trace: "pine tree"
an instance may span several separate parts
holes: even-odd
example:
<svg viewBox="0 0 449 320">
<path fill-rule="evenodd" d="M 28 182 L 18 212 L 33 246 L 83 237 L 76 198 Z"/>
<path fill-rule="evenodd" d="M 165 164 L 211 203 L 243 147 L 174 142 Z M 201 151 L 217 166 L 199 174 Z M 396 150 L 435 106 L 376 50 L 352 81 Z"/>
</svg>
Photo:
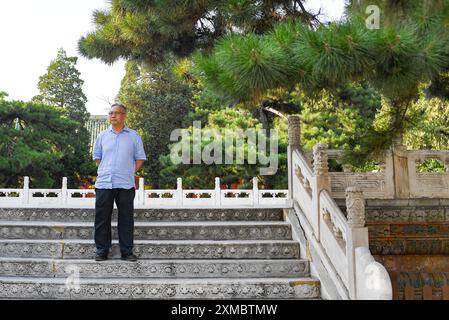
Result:
<svg viewBox="0 0 449 320">
<path fill-rule="evenodd" d="M 129 61 L 126 66 L 126 73 L 122 82 L 118 98 L 128 109 L 127 124 L 131 127 L 137 129 L 142 137 L 148 160 L 142 168 L 143 177 L 149 179 L 145 180 L 155 188 L 159 187 L 159 173 L 161 169 L 161 165 L 158 159 L 160 155 L 167 152 L 170 141 L 170 133 L 175 129 L 180 128 L 183 117 L 187 114 L 190 109 L 191 92 L 188 86 L 184 84 L 174 76 L 171 69 L 173 65 L 173 59 L 168 59 L 164 63 L 150 69 L 141 63 Z"/>
<path fill-rule="evenodd" d="M 80 72 L 76 69 L 77 57 L 68 57 L 64 50 L 60 49 L 55 60 L 51 61 L 46 73 L 39 78 L 38 86 L 40 94 L 33 98 L 33 102 L 41 103 L 60 108 L 65 112 L 66 116 L 77 124 L 66 129 L 72 136 L 74 140 L 72 145 L 68 146 L 63 150 L 64 154 L 61 160 L 64 170 L 65 176 L 69 177 L 69 183 L 75 187 L 80 181 L 85 179 L 95 171 L 90 158 L 90 139 L 89 134 L 85 126 L 90 116 L 85 106 L 87 99 L 82 90 L 82 86 L 84 82 L 80 77 Z"/>
<path fill-rule="evenodd" d="M 270 34 L 260 35 L 252 33 L 227 36 L 215 46 L 210 55 L 198 54 L 194 60 L 197 72 L 211 89 L 232 101 L 249 101 L 255 106 L 261 103 L 272 90 L 284 89 L 291 90 L 298 86 L 310 95 L 324 89 L 336 91 L 351 83 L 364 83 L 376 89 L 390 106 L 391 120 L 389 127 L 392 134 L 402 134 L 408 108 L 419 95 L 420 86 L 446 73 L 449 65 L 449 39 L 446 21 L 449 4 L 444 1 L 444 9 L 438 12 L 428 11 L 430 22 L 424 25 L 422 19 L 414 18 L 414 14 L 406 18 L 399 17 L 377 30 L 370 30 L 365 26 L 365 22 L 355 15 L 346 20 L 316 27 L 311 27 L 297 21 L 281 22 Z M 413 8 L 417 16 L 426 7 L 415 2 Z"/>
<path fill-rule="evenodd" d="M 83 125 L 87 122 L 89 115 L 85 106 L 87 99 L 82 90 L 82 86 L 84 82 L 80 77 L 80 72 L 76 69 L 77 57 L 68 57 L 64 50 L 60 49 L 57 54 L 57 58 L 51 62 L 47 69 L 47 73 L 39 78 L 38 86 L 40 94 L 32 99 L 35 101 L 39 101 L 47 104 L 64 108 L 68 113 L 69 117 Z"/>
<path fill-rule="evenodd" d="M 0 98 L 0 134 L 2 138 L 0 142 L 0 187 L 17 188 L 23 176 L 29 176 L 33 188 L 60 188 L 62 177 L 68 177 L 69 186 L 77 188 L 79 180 L 94 171 L 95 166 L 91 161 L 85 162 L 83 157 L 78 157 L 77 152 L 81 147 L 77 136 L 73 134 L 80 123 L 68 118 L 64 109 L 35 102 L 9 101 Z"/>
<path fill-rule="evenodd" d="M 207 50 L 213 47 L 217 39 L 226 34 L 252 31 L 259 34 L 269 31 L 275 23 L 289 17 L 294 17 L 310 24 L 318 23 L 317 17 L 306 10 L 302 3 L 306 1 L 276 0 L 253 1 L 245 0 L 203 0 L 181 1 L 171 0 L 157 1 L 143 0 L 139 1 L 131 0 L 114 0 L 109 9 L 104 11 L 97 11 L 93 13 L 96 30 L 79 39 L 79 50 L 85 56 L 91 58 L 98 58 L 107 63 L 112 63 L 121 58 L 143 61 L 147 63 L 154 64 L 163 61 L 166 54 L 172 53 L 178 57 L 187 57 L 196 49 L 203 49 Z"/>
</svg>

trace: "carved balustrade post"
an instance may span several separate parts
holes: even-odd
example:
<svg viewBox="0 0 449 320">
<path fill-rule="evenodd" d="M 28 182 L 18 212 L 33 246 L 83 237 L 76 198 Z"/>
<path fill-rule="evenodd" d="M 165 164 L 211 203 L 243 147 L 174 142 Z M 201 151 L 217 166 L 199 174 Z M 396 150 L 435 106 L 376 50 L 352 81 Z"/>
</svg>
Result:
<svg viewBox="0 0 449 320">
<path fill-rule="evenodd" d="M 252 181 L 253 185 L 253 206 L 256 207 L 259 205 L 259 194 L 258 183 L 258 179 L 257 177 L 253 177 Z"/>
<path fill-rule="evenodd" d="M 288 115 L 288 144 L 293 148 L 300 148 L 300 120 L 299 116 L 294 115 L 290 115 L 289 117 Z"/>
<path fill-rule="evenodd" d="M 177 207 L 182 207 L 183 203 L 183 197 L 182 182 L 182 178 L 178 177 L 177 180 L 177 188 L 176 193 L 177 203 Z"/>
<path fill-rule="evenodd" d="M 328 146 L 325 144 L 318 144 L 313 147 L 313 169 L 315 176 L 313 183 L 312 190 L 313 221 L 313 226 L 316 239 L 320 242 L 320 194 L 322 190 L 328 190 L 330 193 L 330 180 L 328 164 L 328 157 L 327 150 Z"/>
<path fill-rule="evenodd" d="M 67 188 L 67 177 L 63 177 L 62 183 L 61 198 L 61 202 L 62 206 L 66 206 L 68 201 L 68 196 L 67 198 L 68 193 Z"/>
<path fill-rule="evenodd" d="M 139 205 L 143 207 L 145 204 L 145 197 L 144 182 L 144 178 L 139 177 L 139 191 L 138 189 L 139 198 L 138 196 Z"/>
<path fill-rule="evenodd" d="M 295 150 L 300 150 L 300 120 L 299 116 L 295 115 L 289 115 L 288 118 L 288 141 L 287 154 L 288 160 L 287 158 L 288 172 L 288 194 L 287 198 L 290 200 L 290 205 L 293 205 L 293 189 L 292 180 L 294 172 L 294 167 L 292 161 L 292 152 Z"/>
<path fill-rule="evenodd" d="M 348 224 L 350 228 L 363 228 L 365 225 L 365 203 L 362 191 L 360 187 L 353 187 L 355 186 L 346 188 L 346 200 L 347 216 Z"/>
<path fill-rule="evenodd" d="M 215 205 L 216 207 L 220 207 L 221 205 L 221 194 L 220 183 L 220 179 L 219 177 L 215 177 Z"/>
<path fill-rule="evenodd" d="M 400 199 L 408 199 L 410 195 L 410 183 L 409 162 L 408 153 L 406 148 L 402 142 L 402 137 L 393 139 L 392 151 L 393 157 L 393 168 L 395 192 L 395 198 Z"/>
<path fill-rule="evenodd" d="M 30 191 L 29 190 L 29 178 L 30 177 L 26 176 L 24 178 L 24 183 L 22 195 L 22 204 L 26 205 L 29 204 Z"/>
<path fill-rule="evenodd" d="M 351 299 L 357 299 L 358 295 L 357 294 L 356 273 L 357 264 L 355 250 L 358 247 L 369 247 L 368 233 L 368 229 L 365 225 L 365 201 L 361 188 L 356 186 L 346 188 L 346 201 L 347 215 L 348 233 L 346 237 L 347 238 L 346 247 L 348 267 L 348 279 L 349 281 L 348 286 L 349 294 Z"/>
</svg>

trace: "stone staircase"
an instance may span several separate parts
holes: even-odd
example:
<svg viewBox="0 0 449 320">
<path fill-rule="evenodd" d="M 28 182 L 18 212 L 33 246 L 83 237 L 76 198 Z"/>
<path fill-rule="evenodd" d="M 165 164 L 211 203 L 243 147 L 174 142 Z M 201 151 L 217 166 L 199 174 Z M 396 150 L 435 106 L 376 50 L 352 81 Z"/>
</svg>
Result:
<svg viewBox="0 0 449 320">
<path fill-rule="evenodd" d="M 149 299 L 320 299 L 320 281 L 310 276 L 309 262 L 299 258 L 299 243 L 293 240 L 291 225 L 284 221 L 282 209 L 135 209 L 135 245 L 134 252 L 140 259 L 136 262 L 121 261 L 117 241 L 113 241 L 113 246 L 109 261 L 94 262 L 93 222 L 95 213 L 93 209 L 64 209 L 0 208 L 0 298 L 49 299 L 59 298 L 66 299 L 128 299 L 132 298 Z M 113 226 L 113 239 L 117 239 L 116 228 Z"/>
</svg>

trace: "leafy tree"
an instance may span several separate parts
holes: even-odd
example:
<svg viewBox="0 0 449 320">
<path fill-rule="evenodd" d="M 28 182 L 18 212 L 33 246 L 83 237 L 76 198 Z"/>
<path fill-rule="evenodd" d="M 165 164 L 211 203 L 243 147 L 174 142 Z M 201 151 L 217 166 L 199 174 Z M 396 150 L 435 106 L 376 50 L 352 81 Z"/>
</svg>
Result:
<svg viewBox="0 0 449 320">
<path fill-rule="evenodd" d="M 232 101 L 243 102 L 248 101 L 255 105 L 260 104 L 269 92 L 277 89 L 294 90 L 297 86 L 310 96 L 323 89 L 337 91 L 351 83 L 365 83 L 377 90 L 389 105 L 390 117 L 389 136 L 403 133 L 408 109 L 418 96 L 420 86 L 446 72 L 449 61 L 449 39 L 446 27 L 440 27 L 448 16 L 435 13 L 427 24 L 421 24 L 422 20 L 400 19 L 377 30 L 369 30 L 357 16 L 341 21 L 313 28 L 297 21 L 289 21 L 281 23 L 269 34 L 261 35 L 254 33 L 236 34 L 225 37 L 208 55 L 196 55 L 195 65 L 204 82 L 213 90 Z"/>
<path fill-rule="evenodd" d="M 76 151 L 79 147 L 78 139 L 73 133 L 79 125 L 76 121 L 69 119 L 62 108 L 34 102 L 9 101 L 0 98 L 0 134 L 2 138 L 0 142 L 0 186 L 5 187 L 16 187 L 23 176 L 30 176 L 32 187 L 45 188 L 60 187 L 63 176 L 68 177 L 69 186 L 77 188 L 79 181 L 87 178 L 94 168 L 93 163 L 84 161 L 84 159 L 76 156 Z"/>
<path fill-rule="evenodd" d="M 238 0 L 206 0 L 179 1 L 173 0 L 157 1 L 143 0 L 139 1 L 131 0 L 113 0 L 110 8 L 104 11 L 97 10 L 93 13 L 96 30 L 79 39 L 79 50 L 85 57 L 102 59 L 105 63 L 112 63 L 120 58 L 143 61 L 152 64 L 162 62 L 167 54 L 172 53 L 179 57 L 187 57 L 196 49 L 208 49 L 212 47 L 217 39 L 226 34 L 252 31 L 261 34 L 272 28 L 273 24 L 288 17 L 294 17 L 308 23 L 317 23 L 317 17 L 304 9 L 303 1 L 279 0 L 260 1 Z"/>
<path fill-rule="evenodd" d="M 80 72 L 76 69 L 77 57 L 68 57 L 63 49 L 60 49 L 57 54 L 57 58 L 50 63 L 46 73 L 39 78 L 38 86 L 40 94 L 32 99 L 33 101 L 61 108 L 69 118 L 75 121 L 78 125 L 66 128 L 67 133 L 72 135 L 72 145 L 66 150 L 63 158 L 61 159 L 63 168 L 68 172 L 68 176 L 73 177 L 71 184 L 75 185 L 88 175 L 94 173 L 94 166 L 90 154 L 90 136 L 85 125 L 90 116 L 86 109 L 85 105 L 87 99 L 82 90 L 82 86 L 84 82 L 80 77 Z"/>
<path fill-rule="evenodd" d="M 82 90 L 82 86 L 84 82 L 80 77 L 80 72 L 76 69 L 77 57 L 67 57 L 66 52 L 61 48 L 57 54 L 57 58 L 51 62 L 47 69 L 47 73 L 40 77 L 38 85 L 40 94 L 32 99 L 34 100 L 66 109 L 70 117 L 78 122 L 84 126 L 89 118 L 89 114 L 85 106 L 87 99 Z"/>
<path fill-rule="evenodd" d="M 427 99 L 423 94 L 418 101 L 412 104 L 409 111 L 413 116 L 408 116 L 414 120 L 409 123 L 404 136 L 405 144 L 413 149 L 430 149 L 449 150 L 449 107 L 446 101 L 436 98 Z"/>
<path fill-rule="evenodd" d="M 371 135 L 376 135 L 373 124 L 374 124 L 376 113 L 381 109 L 381 99 L 373 89 L 358 87 L 348 87 L 335 94 L 331 93 L 327 91 L 323 91 L 318 95 L 312 98 L 305 96 L 302 92 L 298 92 L 295 96 L 302 109 L 300 116 L 302 123 L 301 131 L 302 135 L 301 138 L 304 144 L 304 148 L 311 149 L 317 143 L 325 143 L 332 149 L 341 149 L 357 151 L 362 151 L 366 146 L 372 144 L 367 140 L 372 139 Z"/>
<path fill-rule="evenodd" d="M 278 147 L 279 159 L 277 175 L 268 175 L 260 176 L 259 167 L 268 167 L 259 162 L 259 153 L 256 153 L 257 157 L 257 164 L 248 164 L 248 153 L 249 145 L 247 139 L 239 150 L 244 150 L 244 164 L 235 164 L 235 156 L 238 151 L 235 140 L 238 134 L 238 130 L 255 129 L 256 131 L 262 129 L 262 124 L 247 111 L 235 108 L 203 109 L 198 108 L 194 112 L 189 115 L 191 120 L 201 121 L 206 113 L 207 119 L 206 123 L 202 123 L 202 130 L 216 130 L 219 136 L 206 141 L 201 141 L 201 151 L 212 141 L 217 141 L 224 147 L 220 149 L 222 164 L 197 165 L 199 164 L 175 164 L 171 162 L 169 154 L 161 156 L 160 160 L 164 167 L 160 174 L 161 178 L 161 183 L 164 187 L 171 188 L 176 184 L 176 177 L 183 177 L 183 186 L 187 188 L 214 188 L 214 177 L 222 177 L 221 183 L 229 186 L 234 183 L 238 184 L 243 188 L 251 188 L 252 184 L 252 178 L 258 175 L 262 187 L 268 188 L 287 188 L 287 182 L 286 177 L 287 167 L 286 151 L 288 142 L 286 121 L 279 118 L 280 122 L 275 122 L 275 127 L 278 131 L 279 138 Z M 224 150 L 226 130 L 230 130 L 233 140 L 233 156 L 234 160 L 232 164 L 225 164 L 225 156 L 230 150 Z M 184 143 L 190 144 L 191 159 L 193 158 L 192 143 L 193 126 L 190 125 L 187 130 L 189 138 L 170 145 L 170 150 L 175 147 L 179 148 Z M 269 150 L 269 146 L 267 142 L 267 150 Z"/>
<path fill-rule="evenodd" d="M 168 145 L 170 142 L 170 135 L 173 130 L 181 127 L 183 117 L 185 116 L 190 109 L 190 104 L 191 92 L 188 86 L 184 84 L 174 76 L 171 70 L 173 65 L 173 61 L 168 59 L 165 63 L 153 68 L 148 69 L 145 65 L 131 61 L 126 64 L 126 74 L 123 80 L 118 98 L 130 111 L 127 118 L 128 125 L 133 128 L 137 129 L 141 135 L 147 155 L 148 161 L 144 163 L 142 170 L 144 177 L 149 178 L 151 185 L 156 188 L 159 186 L 159 173 L 161 169 L 161 165 L 158 160 L 160 154 L 168 153 Z"/>
</svg>

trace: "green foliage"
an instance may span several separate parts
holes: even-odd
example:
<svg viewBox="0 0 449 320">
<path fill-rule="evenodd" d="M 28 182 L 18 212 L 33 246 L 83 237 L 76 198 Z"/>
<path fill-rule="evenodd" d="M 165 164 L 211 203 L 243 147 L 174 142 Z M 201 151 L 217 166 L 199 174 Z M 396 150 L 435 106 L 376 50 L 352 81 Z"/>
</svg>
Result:
<svg viewBox="0 0 449 320">
<path fill-rule="evenodd" d="M 302 1 L 150 1 L 114 0 L 107 11 L 93 13 L 97 29 L 78 41 L 82 55 L 112 63 L 120 58 L 130 59 L 119 99 L 131 108 L 129 123 L 142 134 L 147 151 L 153 152 L 144 170 L 154 186 L 174 188 L 177 177 L 183 177 L 184 186 L 213 188 L 215 176 L 223 177 L 226 184 L 233 183 L 248 185 L 260 165 L 172 165 L 169 158 L 168 135 L 173 128 L 192 128 L 192 121 L 200 120 L 204 128 L 224 129 L 251 126 L 276 127 L 281 131 L 279 147 L 281 162 L 285 160 L 287 140 L 285 120 L 264 115 L 263 109 L 268 106 L 287 114 L 300 114 L 302 121 L 302 142 L 307 149 L 319 142 L 325 142 L 331 147 L 353 151 L 347 158 L 355 171 L 371 171 L 379 168 L 368 159 L 369 155 L 388 148 L 394 138 L 403 133 L 408 146 L 432 148 L 447 147 L 447 110 L 439 99 L 434 102 L 419 98 L 424 85 L 428 85 L 426 93 L 431 97 L 448 98 L 449 46 L 449 3 L 444 0 L 429 1 L 401 0 L 348 1 L 347 18 L 341 21 L 323 25 L 302 8 Z M 377 4 L 381 9 L 381 29 L 371 30 L 365 27 L 366 8 L 368 4 Z M 277 175 L 261 177 L 265 186 L 281 188 L 286 186 L 284 166 Z M 335 167 L 341 168 L 341 163 L 336 162 Z M 255 117 L 260 110 L 260 120 Z"/>
<path fill-rule="evenodd" d="M 77 57 L 67 57 L 66 53 L 63 49 L 59 49 L 56 60 L 52 61 L 47 69 L 47 73 L 40 77 L 38 85 L 40 94 L 32 99 L 35 101 L 63 108 L 67 111 L 70 118 L 75 120 L 84 126 L 89 118 L 89 114 L 85 106 L 87 99 L 82 90 L 82 86 L 84 81 L 80 79 L 80 72 L 76 69 Z"/>
<path fill-rule="evenodd" d="M 82 90 L 82 86 L 84 82 L 80 77 L 80 72 L 76 69 L 77 57 L 68 57 L 63 49 L 60 49 L 57 54 L 57 58 L 50 63 L 46 73 L 39 78 L 38 86 L 40 94 L 34 97 L 33 101 L 37 103 L 49 105 L 59 108 L 64 111 L 67 118 L 74 120 L 78 125 L 74 128 L 67 128 L 67 133 L 72 134 L 71 143 L 67 145 L 64 151 L 64 156 L 61 160 L 61 164 L 69 179 L 70 184 L 77 187 L 77 184 L 86 178 L 86 176 L 93 173 L 95 168 L 93 162 L 90 157 L 89 147 L 90 139 L 89 133 L 85 126 L 90 116 L 85 106 L 87 99 Z"/>
<path fill-rule="evenodd" d="M 238 99 L 256 98 L 277 87 L 291 87 L 291 77 L 285 76 L 293 74 L 300 75 L 294 80 L 305 89 L 339 88 L 349 82 L 364 80 L 390 99 L 401 100 L 416 96 L 418 85 L 442 72 L 449 59 L 448 37 L 437 33 L 422 35 L 413 23 L 374 30 L 369 30 L 357 21 L 351 22 L 344 21 L 313 28 L 289 22 L 280 24 L 272 33 L 256 37 L 252 34 L 234 35 L 219 43 L 209 56 L 197 56 L 196 63 L 203 73 L 206 82 L 223 94 Z M 248 72 L 247 67 L 256 64 L 258 73 Z M 228 84 L 230 80 L 238 83 L 238 91 Z M 270 54 L 263 54 L 262 48 L 266 51 Z M 270 48 L 276 51 L 270 53 Z"/>
<path fill-rule="evenodd" d="M 0 186 L 16 188 L 23 176 L 30 176 L 31 184 L 33 188 L 45 188 L 60 187 L 63 176 L 68 177 L 69 187 L 77 187 L 80 180 L 86 179 L 88 175 L 94 173 L 95 167 L 92 162 L 86 162 L 84 157 L 80 157 L 77 151 L 80 147 L 76 132 L 79 124 L 75 121 L 68 118 L 65 111 L 61 108 L 33 102 L 27 103 L 19 101 L 10 101 L 0 100 L 0 134 L 2 138 L 0 142 Z"/>
<path fill-rule="evenodd" d="M 198 67 L 204 70 L 206 77 L 218 77 L 216 82 L 210 82 L 217 90 L 219 86 L 226 86 L 225 90 L 217 91 L 225 93 L 224 97 L 229 98 L 238 97 L 237 102 L 252 98 L 256 101 L 260 101 L 263 94 L 275 84 L 280 84 L 287 79 L 289 67 L 282 55 L 282 51 L 276 44 L 262 41 L 260 37 L 254 34 L 248 34 L 244 38 L 238 35 L 232 35 L 219 42 L 216 47 L 217 55 L 211 60 L 201 59 L 195 60 Z M 203 82 L 209 85 L 209 80 Z M 249 97 L 247 93 L 253 93 Z M 247 89 L 251 87 L 251 91 Z"/>
<path fill-rule="evenodd" d="M 259 176 L 259 170 L 260 167 L 267 167 L 267 165 L 262 165 L 259 161 L 255 164 L 248 164 L 248 155 L 249 145 L 246 138 L 242 147 L 237 149 L 235 140 L 238 135 L 238 130 L 254 129 L 259 130 L 263 128 L 257 119 L 253 118 L 249 112 L 234 108 L 220 108 L 222 109 L 207 110 L 207 125 L 202 124 L 202 130 L 216 130 L 218 136 L 215 136 L 212 141 L 217 141 L 224 147 L 220 149 L 219 157 L 221 156 L 222 164 L 181 164 L 175 165 L 171 162 L 169 154 L 160 157 L 160 160 L 164 167 L 160 174 L 161 178 L 161 182 L 164 187 L 173 188 L 176 184 L 176 177 L 183 177 L 183 186 L 186 188 L 214 188 L 214 177 L 222 177 L 221 183 L 227 185 L 228 189 L 232 183 L 239 184 L 239 188 L 251 188 L 252 178 L 256 176 L 259 177 L 260 185 L 266 188 L 287 188 L 286 174 L 287 158 L 286 160 L 287 138 L 287 127 L 285 121 L 276 123 L 275 127 L 278 131 L 279 137 L 278 148 L 279 146 L 279 167 L 276 175 L 266 176 Z M 232 164 L 225 164 L 225 154 L 231 150 L 224 150 L 226 130 L 230 130 L 229 135 L 233 140 L 233 151 L 232 155 L 234 160 Z M 170 145 L 170 149 L 178 147 L 183 143 L 190 144 L 191 159 L 193 159 L 193 145 L 192 141 L 193 129 L 192 125 L 186 130 L 189 134 L 189 138 Z M 235 158 L 238 150 L 244 150 L 244 164 L 235 164 Z M 203 139 L 201 143 L 201 150 L 203 150 L 211 141 Z M 256 153 L 258 161 L 260 154 Z M 268 141 L 267 142 L 267 149 L 269 148 Z M 200 117 L 204 117 L 201 112 Z"/>
<path fill-rule="evenodd" d="M 405 144 L 412 149 L 428 149 L 449 150 L 449 106 L 446 101 L 437 98 L 427 99 L 422 95 L 421 98 L 411 105 L 408 112 L 414 115 L 412 116 L 408 123 L 407 130 L 405 131 L 404 138 Z"/>
<path fill-rule="evenodd" d="M 126 68 L 126 74 L 122 82 L 118 99 L 128 108 L 127 125 L 137 130 L 141 136 L 143 141 L 148 160 L 144 164 L 142 170 L 143 177 L 148 178 L 149 183 L 156 189 L 159 185 L 159 173 L 162 165 L 158 162 L 159 155 L 167 153 L 172 130 L 181 127 L 183 118 L 191 108 L 190 104 L 191 92 L 188 86 L 184 84 L 172 74 L 173 60 L 167 60 L 164 64 L 150 68 L 136 62 L 128 62 Z"/>
<path fill-rule="evenodd" d="M 420 172 L 434 172 L 443 173 L 448 171 L 448 168 L 440 161 L 436 159 L 430 159 L 425 161 L 417 166 L 417 171 Z"/>
<path fill-rule="evenodd" d="M 311 149 L 316 143 L 324 143 L 328 144 L 329 148 L 359 151 L 367 144 L 367 140 L 369 136 L 374 134 L 373 123 L 377 112 L 380 108 L 380 98 L 373 89 L 360 87 L 346 87 L 335 94 L 325 91 L 314 97 L 310 98 L 299 92 L 295 95 L 295 99 L 302 108 L 300 115 L 302 123 L 301 138 L 306 149 Z"/>
<path fill-rule="evenodd" d="M 315 16 L 306 11 L 301 1 L 280 0 L 268 1 L 228 0 L 162 1 L 149 1 L 116 0 L 111 2 L 110 8 L 105 11 L 97 11 L 93 13 L 96 30 L 79 39 L 79 50 L 85 56 L 91 58 L 99 58 L 108 63 L 112 63 L 120 58 L 143 61 L 152 64 L 161 63 L 169 53 L 179 57 L 185 57 L 190 55 L 197 49 L 209 50 L 214 44 L 216 40 L 224 35 L 237 32 L 253 32 L 260 34 L 270 31 L 275 23 L 289 17 L 295 17 L 307 23 L 313 23 L 317 21 Z"/>
</svg>

